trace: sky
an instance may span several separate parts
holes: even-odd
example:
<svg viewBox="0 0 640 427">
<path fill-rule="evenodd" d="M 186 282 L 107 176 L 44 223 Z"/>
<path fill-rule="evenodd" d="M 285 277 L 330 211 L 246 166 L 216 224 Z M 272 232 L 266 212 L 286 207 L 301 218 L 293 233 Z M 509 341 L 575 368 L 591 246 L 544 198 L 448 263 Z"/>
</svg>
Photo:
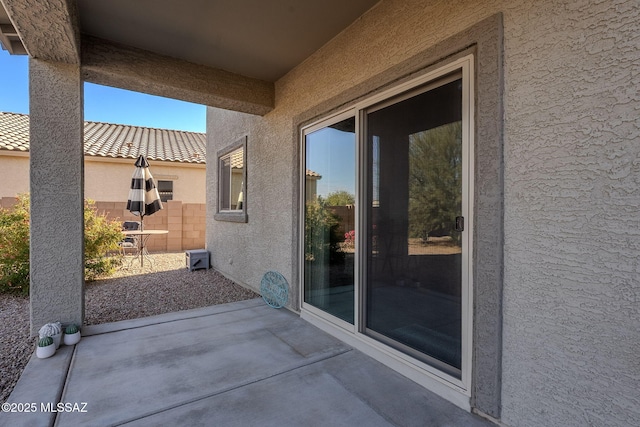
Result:
<svg viewBox="0 0 640 427">
<path fill-rule="evenodd" d="M 355 195 L 355 166 L 356 142 L 354 133 L 340 131 L 330 128 L 323 128 L 306 136 L 306 168 L 319 174 L 323 177 L 317 181 L 317 194 L 324 197 L 331 193 L 338 191 L 346 191 Z"/>
<path fill-rule="evenodd" d="M 206 107 L 201 105 L 93 84 L 84 83 L 84 121 L 91 121 L 197 132 L 206 132 Z M 28 57 L 24 55 L 11 55 L 6 51 L 0 49 L 0 111 L 29 114 L 28 70 Z"/>
</svg>

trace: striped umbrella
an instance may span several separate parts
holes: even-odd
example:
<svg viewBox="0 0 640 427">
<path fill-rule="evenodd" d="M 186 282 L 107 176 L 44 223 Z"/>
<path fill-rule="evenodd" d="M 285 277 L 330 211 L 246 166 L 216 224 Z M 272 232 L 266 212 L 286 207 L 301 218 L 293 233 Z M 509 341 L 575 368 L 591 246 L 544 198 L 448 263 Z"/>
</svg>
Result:
<svg viewBox="0 0 640 427">
<path fill-rule="evenodd" d="M 149 170 L 149 164 L 144 155 L 140 155 L 135 163 L 136 168 L 132 177 L 131 186 L 127 203 L 127 209 L 133 214 L 141 217 L 141 230 L 143 230 L 142 224 L 144 216 L 151 215 L 159 210 L 163 209 L 159 194 L 152 176 Z"/>
</svg>

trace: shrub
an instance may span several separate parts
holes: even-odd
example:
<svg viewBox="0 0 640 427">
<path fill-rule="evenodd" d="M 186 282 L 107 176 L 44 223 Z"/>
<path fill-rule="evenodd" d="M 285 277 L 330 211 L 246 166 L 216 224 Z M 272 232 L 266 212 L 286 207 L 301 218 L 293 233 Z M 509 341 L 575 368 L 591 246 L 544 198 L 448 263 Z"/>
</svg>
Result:
<svg viewBox="0 0 640 427">
<path fill-rule="evenodd" d="M 13 208 L 7 209 L 0 208 L 0 292 L 6 292 L 28 294 L 29 283 L 29 195 L 18 195 L 17 203 Z"/>
<path fill-rule="evenodd" d="M 13 208 L 7 209 L 0 208 L 0 292 L 20 293 L 28 296 L 29 288 L 29 194 L 24 194 L 17 197 L 17 203 Z M 111 274 L 121 262 L 120 256 L 108 256 L 110 252 L 117 252 L 117 244 L 122 238 L 120 222 L 107 219 L 105 215 L 99 214 L 93 201 L 86 200 L 84 210 L 85 233 L 84 237 L 85 255 L 85 279 L 92 280 L 98 276 Z"/>
<path fill-rule="evenodd" d="M 117 266 L 122 262 L 119 256 L 109 256 L 110 253 L 115 253 L 118 249 L 117 243 L 122 239 L 122 224 L 118 221 L 109 220 L 105 215 L 99 214 L 94 201 L 90 200 L 85 200 L 84 217 L 85 273 L 86 280 L 93 280 L 99 276 L 112 274 Z"/>
</svg>

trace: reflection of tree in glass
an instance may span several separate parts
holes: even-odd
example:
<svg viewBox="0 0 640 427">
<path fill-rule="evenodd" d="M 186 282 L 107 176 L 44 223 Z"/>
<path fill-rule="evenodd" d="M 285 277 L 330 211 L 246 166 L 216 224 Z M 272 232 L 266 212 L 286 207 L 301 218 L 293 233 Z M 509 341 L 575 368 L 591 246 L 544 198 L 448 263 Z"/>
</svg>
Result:
<svg viewBox="0 0 640 427">
<path fill-rule="evenodd" d="M 316 261 L 328 264 L 332 264 L 339 263 L 344 261 L 344 255 L 340 250 L 340 244 L 344 239 L 338 232 L 338 227 L 340 219 L 327 208 L 328 204 L 320 196 L 317 199 L 306 203 L 305 208 L 305 261 Z"/>
<path fill-rule="evenodd" d="M 425 239 L 436 236 L 450 236 L 459 247 L 461 240 L 461 234 L 455 231 L 455 218 L 461 214 L 462 146 L 461 122 L 459 121 L 411 135 L 409 147 L 410 152 L 409 169 L 409 229 L 410 237 Z"/>
<path fill-rule="evenodd" d="M 347 191 L 345 190 L 339 190 L 328 194 L 326 200 L 326 206 L 346 206 L 355 204 L 355 196 Z"/>
</svg>

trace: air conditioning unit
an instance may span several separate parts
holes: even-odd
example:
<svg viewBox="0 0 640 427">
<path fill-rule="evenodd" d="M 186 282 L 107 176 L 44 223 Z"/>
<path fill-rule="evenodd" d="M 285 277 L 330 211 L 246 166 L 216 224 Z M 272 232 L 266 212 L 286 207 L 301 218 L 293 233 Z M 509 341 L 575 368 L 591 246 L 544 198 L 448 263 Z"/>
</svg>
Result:
<svg viewBox="0 0 640 427">
<path fill-rule="evenodd" d="M 186 251 L 186 267 L 191 271 L 198 269 L 209 269 L 210 265 L 210 258 L 209 251 L 203 249 L 201 250 L 190 250 Z"/>
</svg>

